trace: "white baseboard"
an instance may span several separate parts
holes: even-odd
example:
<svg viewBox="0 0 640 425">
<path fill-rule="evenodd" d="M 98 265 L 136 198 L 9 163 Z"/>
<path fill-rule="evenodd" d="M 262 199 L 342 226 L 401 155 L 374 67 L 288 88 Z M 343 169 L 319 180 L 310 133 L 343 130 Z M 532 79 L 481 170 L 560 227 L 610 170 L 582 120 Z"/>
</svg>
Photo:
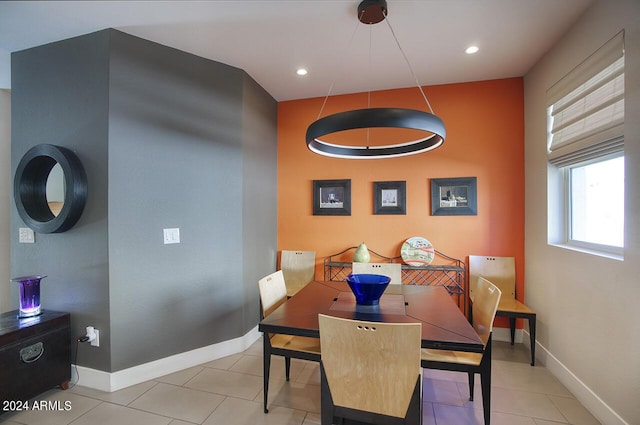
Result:
<svg viewBox="0 0 640 425">
<path fill-rule="evenodd" d="M 536 362 L 544 365 L 581 403 L 594 417 L 600 421 L 602 425 L 631 425 L 622 418 L 583 382 L 542 345 L 536 340 Z M 507 328 L 501 328 L 493 327 L 493 340 L 504 341 L 510 342 L 510 330 Z M 516 329 L 515 338 L 515 342 L 524 344 L 530 349 L 530 334 L 523 329 Z"/>
<path fill-rule="evenodd" d="M 541 361 L 545 366 L 581 403 L 602 425 L 632 425 L 621 417 L 582 381 L 543 346 L 536 341 L 536 359 Z"/>
<path fill-rule="evenodd" d="M 77 370 L 77 375 L 72 377 L 72 382 L 77 381 L 77 385 L 108 392 L 112 392 L 162 376 L 218 359 L 226 356 L 244 351 L 262 336 L 257 326 L 241 337 L 164 358 L 122 370 L 110 373 L 81 366 L 73 367 L 71 371 Z"/>
</svg>

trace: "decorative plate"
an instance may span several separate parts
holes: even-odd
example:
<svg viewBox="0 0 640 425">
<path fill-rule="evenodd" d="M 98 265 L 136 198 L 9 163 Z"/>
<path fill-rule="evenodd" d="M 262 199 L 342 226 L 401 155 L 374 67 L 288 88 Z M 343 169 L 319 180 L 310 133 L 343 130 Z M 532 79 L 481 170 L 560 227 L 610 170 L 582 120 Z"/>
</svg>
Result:
<svg viewBox="0 0 640 425">
<path fill-rule="evenodd" d="M 405 263 L 411 266 L 425 266 L 431 264 L 434 258 L 435 254 L 433 246 L 427 239 L 420 237 L 411 237 L 404 242 L 401 248 L 401 257 Z"/>
</svg>

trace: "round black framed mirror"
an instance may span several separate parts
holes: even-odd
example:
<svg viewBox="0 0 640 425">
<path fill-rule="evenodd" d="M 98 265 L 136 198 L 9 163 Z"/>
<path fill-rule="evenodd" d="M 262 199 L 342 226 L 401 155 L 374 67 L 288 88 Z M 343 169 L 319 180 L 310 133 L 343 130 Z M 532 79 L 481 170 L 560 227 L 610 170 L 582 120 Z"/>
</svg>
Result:
<svg viewBox="0 0 640 425">
<path fill-rule="evenodd" d="M 33 147 L 23 156 L 18 165 L 14 179 L 14 197 L 18 213 L 27 226 L 39 233 L 59 233 L 67 231 L 74 226 L 82 214 L 87 198 L 87 181 L 85 171 L 80 161 L 72 151 L 63 147 L 47 144 L 41 144 Z M 61 190 L 64 195 L 62 202 L 50 202 L 47 198 L 47 183 L 54 168 L 58 163 L 62 171 L 63 177 L 61 184 Z"/>
</svg>

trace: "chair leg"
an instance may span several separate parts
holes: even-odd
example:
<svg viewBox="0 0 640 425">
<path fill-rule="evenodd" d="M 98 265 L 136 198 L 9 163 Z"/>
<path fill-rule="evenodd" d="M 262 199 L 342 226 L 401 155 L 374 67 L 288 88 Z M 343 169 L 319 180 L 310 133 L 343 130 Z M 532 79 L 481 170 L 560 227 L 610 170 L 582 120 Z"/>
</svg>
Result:
<svg viewBox="0 0 640 425">
<path fill-rule="evenodd" d="M 516 318 L 514 317 L 509 317 L 510 333 L 511 341 L 511 345 L 514 345 L 515 336 L 516 324 Z"/>
<path fill-rule="evenodd" d="M 529 319 L 529 326 L 530 340 L 531 362 L 531 366 L 535 366 L 535 347 L 536 341 L 535 343 L 536 329 L 536 316 L 530 316 Z"/>
<path fill-rule="evenodd" d="M 484 372 L 485 377 L 481 375 L 481 387 L 482 391 L 483 405 L 484 421 L 485 425 L 490 425 L 490 417 L 491 401 L 490 403 L 491 395 L 491 372 L 489 367 L 489 370 Z"/>
<path fill-rule="evenodd" d="M 484 421 L 485 425 L 490 425 L 491 397 L 491 354 L 492 338 L 490 334 L 485 350 L 480 367 L 481 383 L 481 388 L 483 404 Z"/>
<path fill-rule="evenodd" d="M 271 356 L 270 351 L 270 345 L 269 340 L 267 335 L 263 335 L 263 381 L 264 403 L 264 413 L 268 413 L 267 403 L 268 397 L 269 376 L 270 368 L 270 360 Z"/>
<path fill-rule="evenodd" d="M 472 370 L 468 372 L 468 376 L 469 394 L 470 394 L 469 399 L 470 401 L 474 401 L 474 388 L 475 378 L 475 374 Z"/>
<path fill-rule="evenodd" d="M 285 371 L 286 381 L 288 381 L 290 380 L 290 376 L 291 358 L 289 357 L 285 357 Z"/>
<path fill-rule="evenodd" d="M 333 411 L 334 407 L 332 398 L 322 363 L 320 364 L 321 372 L 321 425 L 332 425 L 334 422 Z"/>
</svg>

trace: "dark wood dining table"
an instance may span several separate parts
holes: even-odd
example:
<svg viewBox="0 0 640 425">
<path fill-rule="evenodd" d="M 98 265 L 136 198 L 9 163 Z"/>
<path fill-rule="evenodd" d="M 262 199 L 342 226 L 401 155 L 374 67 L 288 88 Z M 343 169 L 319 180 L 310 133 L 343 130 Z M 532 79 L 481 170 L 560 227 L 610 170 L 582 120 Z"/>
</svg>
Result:
<svg viewBox="0 0 640 425">
<path fill-rule="evenodd" d="M 336 281 L 312 281 L 295 295 L 259 323 L 259 331 L 266 333 L 276 333 L 319 338 L 318 313 L 350 319 L 384 322 L 418 322 L 422 324 L 422 347 L 427 348 L 474 352 L 483 352 L 483 342 L 445 289 L 441 287 L 418 285 L 389 285 L 382 296 L 378 306 L 364 306 L 355 304 L 355 299 L 346 282 Z"/>
</svg>

